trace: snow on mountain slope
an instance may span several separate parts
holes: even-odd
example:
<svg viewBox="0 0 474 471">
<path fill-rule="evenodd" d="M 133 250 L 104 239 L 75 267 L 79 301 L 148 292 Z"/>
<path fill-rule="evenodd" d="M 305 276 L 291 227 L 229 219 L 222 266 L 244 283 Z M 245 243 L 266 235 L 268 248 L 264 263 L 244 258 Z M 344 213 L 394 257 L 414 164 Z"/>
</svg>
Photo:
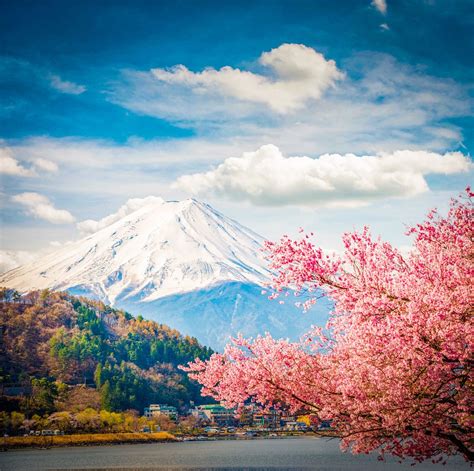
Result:
<svg viewBox="0 0 474 471">
<path fill-rule="evenodd" d="M 219 213 L 209 206 L 193 199 L 166 202 L 156 198 L 148 204 L 93 234 L 50 254 L 0 276 L 0 285 L 11 287 L 23 292 L 33 289 L 49 288 L 87 293 L 113 305 L 119 299 L 133 298 L 148 302 L 174 294 L 197 290 L 212 285 L 228 281 L 237 281 L 261 284 L 268 280 L 269 273 L 261 252 L 262 237 Z"/>
</svg>

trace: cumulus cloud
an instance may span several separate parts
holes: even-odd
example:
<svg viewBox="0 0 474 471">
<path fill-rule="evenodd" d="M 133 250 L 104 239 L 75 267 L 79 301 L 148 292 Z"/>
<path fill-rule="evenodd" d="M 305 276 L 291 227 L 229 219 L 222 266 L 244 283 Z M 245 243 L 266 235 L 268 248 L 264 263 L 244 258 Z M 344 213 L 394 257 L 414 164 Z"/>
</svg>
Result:
<svg viewBox="0 0 474 471">
<path fill-rule="evenodd" d="M 228 158 L 216 168 L 207 172 L 181 176 L 175 183 L 176 187 L 196 195 L 206 195 L 211 194 L 238 201 L 246 200 L 256 205 L 277 206 L 293 205 L 302 206 L 344 206 L 349 207 L 365 205 L 375 200 L 390 197 L 411 197 L 429 190 L 425 176 L 431 174 L 451 174 L 469 171 L 472 166 L 469 158 L 459 152 L 447 153 L 443 155 L 431 152 L 421 151 L 401 150 L 393 152 L 359 156 L 352 154 L 324 154 L 317 158 L 304 157 L 285 157 L 275 145 L 266 145 L 253 152 L 246 152 L 240 157 Z"/>
<path fill-rule="evenodd" d="M 30 169 L 25 168 L 18 160 L 14 158 L 11 150 L 7 148 L 0 148 L 0 174 L 12 175 L 17 176 L 24 176 L 29 177 L 34 175 L 34 172 Z"/>
<path fill-rule="evenodd" d="M 85 86 L 61 79 L 61 77 L 57 75 L 49 75 L 49 82 L 51 86 L 58 91 L 62 93 L 76 95 L 83 94 L 86 90 Z"/>
<path fill-rule="evenodd" d="M 263 105 L 280 114 L 290 113 L 305 106 L 308 100 L 318 100 L 328 88 L 334 86 L 336 81 L 341 79 L 345 76 L 337 67 L 333 60 L 327 60 L 323 55 L 312 48 L 301 44 L 284 44 L 270 51 L 262 53 L 258 60 L 258 64 L 263 70 L 262 74 L 227 66 L 217 69 L 209 67 L 200 72 L 193 72 L 184 65 L 178 65 L 168 69 L 156 68 L 151 70 L 152 81 L 148 78 L 149 85 L 163 86 L 167 92 L 171 86 L 180 91 L 175 95 L 182 95 L 190 92 L 197 99 L 201 98 L 207 99 L 211 96 L 219 96 L 241 102 Z M 146 75 L 141 78 L 147 80 Z"/>
<path fill-rule="evenodd" d="M 32 192 L 24 192 L 16 195 L 12 197 L 12 201 L 24 206 L 28 214 L 36 218 L 45 220 L 54 224 L 63 224 L 75 222 L 74 216 L 69 211 L 55 208 L 48 198 L 46 196 Z"/>
<path fill-rule="evenodd" d="M 387 4 L 386 0 L 373 0 L 372 3 L 372 4 L 381 14 L 385 15 L 387 12 Z"/>
<path fill-rule="evenodd" d="M 25 167 L 16 157 L 17 148 L 13 147 L 0 147 L 0 174 L 3 174 L 24 177 L 30 177 L 37 176 L 37 170 L 46 172 L 55 173 L 59 170 L 58 165 L 54 162 L 44 158 L 36 158 L 29 162 L 30 166 L 29 168 Z"/>
<path fill-rule="evenodd" d="M 99 230 L 109 226 L 129 214 L 134 212 L 142 207 L 152 204 L 159 204 L 165 202 L 162 198 L 154 196 L 148 196 L 144 198 L 134 198 L 130 199 L 118 209 L 118 211 L 99 220 L 95 220 L 89 219 L 78 223 L 77 226 L 82 235 L 88 235 L 96 232 Z"/>
</svg>

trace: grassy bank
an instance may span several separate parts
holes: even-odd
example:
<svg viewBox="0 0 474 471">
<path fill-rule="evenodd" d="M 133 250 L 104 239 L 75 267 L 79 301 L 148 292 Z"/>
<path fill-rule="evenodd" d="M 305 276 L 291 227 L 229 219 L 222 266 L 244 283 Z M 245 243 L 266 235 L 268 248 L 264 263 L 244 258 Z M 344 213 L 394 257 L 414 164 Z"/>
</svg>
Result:
<svg viewBox="0 0 474 471">
<path fill-rule="evenodd" d="M 0 438 L 0 448 L 7 449 L 31 447 L 49 447 L 72 446 L 131 443 L 147 443 L 169 441 L 175 440 L 174 436 L 167 432 L 159 432 L 155 433 L 114 433 L 92 434 L 61 435 L 57 436 L 38 436 L 16 437 L 6 437 Z"/>
</svg>

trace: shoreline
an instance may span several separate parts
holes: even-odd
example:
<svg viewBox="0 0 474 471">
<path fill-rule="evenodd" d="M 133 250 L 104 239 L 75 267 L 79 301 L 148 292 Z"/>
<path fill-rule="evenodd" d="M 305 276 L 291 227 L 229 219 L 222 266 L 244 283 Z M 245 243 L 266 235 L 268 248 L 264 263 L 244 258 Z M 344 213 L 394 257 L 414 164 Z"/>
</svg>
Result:
<svg viewBox="0 0 474 471">
<path fill-rule="evenodd" d="M 6 451 L 20 449 L 47 449 L 60 447 L 77 446 L 88 446 L 122 444 L 147 443 L 172 442 L 179 440 L 169 432 L 143 433 L 131 433 L 112 433 L 90 434 L 59 435 L 55 436 L 29 436 L 25 437 L 21 436 L 5 437 L 0 438 L 0 451 Z"/>
<path fill-rule="evenodd" d="M 4 452 L 12 450 L 27 449 L 47 449 L 65 447 L 82 447 L 91 446 L 152 443 L 181 442 L 224 441 L 268 440 L 310 438 L 337 438 L 336 436 L 327 433 L 321 434 L 283 434 L 276 436 L 239 436 L 233 435 L 223 436 L 187 435 L 177 436 L 167 432 L 144 433 L 140 432 L 131 432 L 127 433 L 76 434 L 72 435 L 44 436 L 29 436 L 25 437 L 21 436 L 7 437 L 0 438 L 0 451 Z"/>
</svg>

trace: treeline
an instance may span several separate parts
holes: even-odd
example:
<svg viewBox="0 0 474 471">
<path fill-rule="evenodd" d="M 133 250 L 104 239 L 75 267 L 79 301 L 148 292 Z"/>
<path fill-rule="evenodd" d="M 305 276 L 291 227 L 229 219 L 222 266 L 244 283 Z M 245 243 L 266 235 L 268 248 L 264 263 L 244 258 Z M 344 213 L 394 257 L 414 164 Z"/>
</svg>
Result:
<svg viewBox="0 0 474 471">
<path fill-rule="evenodd" d="M 23 403 L 18 405 L 27 415 L 58 412 L 58 402 L 63 392 L 56 390 L 80 384 L 97 389 L 101 410 L 118 412 L 133 409 L 140 411 L 150 403 L 167 403 L 178 407 L 191 400 L 201 402 L 200 387 L 176 367 L 198 357 L 208 359 L 213 352 L 208 348 L 201 346 L 195 338 L 181 336 L 179 332 L 168 327 L 107 306 L 100 302 L 81 297 L 75 297 L 63 292 L 37 291 L 21 296 L 16 291 L 2 288 L 0 292 L 0 383 L 5 401 L 10 390 L 15 397 L 20 389 Z M 51 401 L 39 400 L 36 396 L 50 397 Z M 5 402 L 4 407 L 12 410 L 13 405 Z M 42 386 L 38 386 L 38 380 L 43 381 Z"/>
<path fill-rule="evenodd" d="M 0 412 L 0 429 L 4 434 L 11 435 L 21 435 L 28 434 L 32 431 L 41 431 L 46 430 L 59 431 L 65 434 L 88 433 L 106 433 L 137 432 L 142 430 L 146 427 L 155 429 L 156 427 L 154 423 L 143 416 L 139 416 L 136 412 L 112 412 L 104 410 L 98 410 L 89 408 L 79 411 L 63 411 L 55 412 L 49 415 L 42 416 L 35 414 L 28 419 L 25 413 L 14 411 L 10 413 L 4 412 Z"/>
</svg>

